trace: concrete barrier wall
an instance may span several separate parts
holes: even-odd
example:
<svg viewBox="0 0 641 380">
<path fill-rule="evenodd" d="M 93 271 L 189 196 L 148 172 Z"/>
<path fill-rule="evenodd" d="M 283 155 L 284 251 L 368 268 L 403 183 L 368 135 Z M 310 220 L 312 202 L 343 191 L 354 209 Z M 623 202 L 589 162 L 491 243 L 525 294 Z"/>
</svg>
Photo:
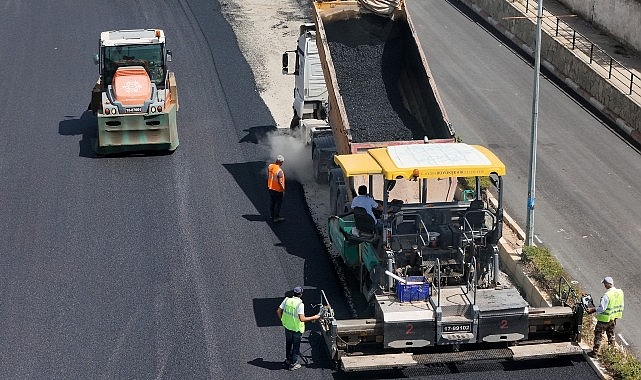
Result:
<svg viewBox="0 0 641 380">
<path fill-rule="evenodd" d="M 637 0 L 560 0 L 558 1 L 583 18 L 593 23 L 609 33 L 616 38 L 638 51 L 641 51 L 641 1 Z"/>
<path fill-rule="evenodd" d="M 641 106 L 632 99 L 613 86 L 605 77 L 608 73 L 603 70 L 603 77 L 594 70 L 601 70 L 599 66 L 589 64 L 589 57 L 577 50 L 569 50 L 565 45 L 546 33 L 542 33 L 541 54 L 542 63 L 547 68 L 568 78 L 575 83 L 568 83 L 572 88 L 576 84 L 579 88 L 574 88 L 598 108 L 603 111 L 614 120 L 629 134 L 640 142 L 641 120 Z M 505 18 L 523 16 L 521 10 L 516 7 L 521 4 L 503 0 L 475 0 L 471 2 L 492 18 L 501 28 L 506 30 L 528 47 L 532 54 L 534 50 L 536 35 L 536 21 L 524 18 Z M 590 95 L 594 99 L 589 99 Z"/>
<path fill-rule="evenodd" d="M 506 243 L 503 237 L 499 243 L 499 254 L 501 265 L 501 270 L 508 275 L 515 286 L 521 291 L 524 298 L 531 307 L 550 307 L 553 305 L 546 298 L 545 293 L 539 289 L 533 281 L 524 272 L 520 256 L 518 253 L 511 251 L 509 243 Z"/>
</svg>

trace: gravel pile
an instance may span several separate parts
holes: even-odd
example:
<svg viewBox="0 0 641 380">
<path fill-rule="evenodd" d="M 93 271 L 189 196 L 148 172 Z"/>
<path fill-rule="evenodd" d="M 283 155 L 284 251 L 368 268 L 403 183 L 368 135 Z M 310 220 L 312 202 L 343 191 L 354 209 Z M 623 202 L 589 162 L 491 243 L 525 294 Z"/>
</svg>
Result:
<svg viewBox="0 0 641 380">
<path fill-rule="evenodd" d="M 404 31 L 408 26 L 375 16 L 352 20 L 335 22 L 327 26 L 328 42 L 336 73 L 340 92 L 344 103 L 351 130 L 353 142 L 369 142 L 422 139 L 425 133 L 416 119 L 412 117 L 402 103 L 403 98 L 399 89 L 399 78 L 404 66 L 403 58 L 404 46 L 410 35 Z"/>
</svg>

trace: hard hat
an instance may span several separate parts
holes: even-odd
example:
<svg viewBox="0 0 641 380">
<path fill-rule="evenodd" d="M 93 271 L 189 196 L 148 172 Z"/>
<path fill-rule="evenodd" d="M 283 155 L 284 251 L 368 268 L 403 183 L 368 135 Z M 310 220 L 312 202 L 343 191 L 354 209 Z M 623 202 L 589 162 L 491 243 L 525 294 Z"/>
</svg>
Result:
<svg viewBox="0 0 641 380">
<path fill-rule="evenodd" d="M 606 276 L 608 277 L 605 277 L 602 281 L 602 283 L 606 283 L 612 285 L 613 285 L 613 281 L 612 277 Z"/>
<path fill-rule="evenodd" d="M 303 292 L 303 288 L 301 286 L 297 286 L 293 289 L 293 293 L 296 294 L 302 294 Z"/>
<path fill-rule="evenodd" d="M 284 157 L 282 155 L 278 155 L 276 158 L 276 162 L 284 162 Z"/>
</svg>

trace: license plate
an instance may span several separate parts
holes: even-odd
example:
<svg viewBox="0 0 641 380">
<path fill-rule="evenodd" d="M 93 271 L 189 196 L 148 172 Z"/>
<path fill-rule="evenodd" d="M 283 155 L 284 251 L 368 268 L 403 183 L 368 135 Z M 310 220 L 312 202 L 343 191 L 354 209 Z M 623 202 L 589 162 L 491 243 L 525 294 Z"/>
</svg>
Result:
<svg viewBox="0 0 641 380">
<path fill-rule="evenodd" d="M 471 332 L 471 324 L 459 324 L 455 325 L 444 325 L 443 328 L 443 332 L 449 333 L 454 332 Z"/>
</svg>

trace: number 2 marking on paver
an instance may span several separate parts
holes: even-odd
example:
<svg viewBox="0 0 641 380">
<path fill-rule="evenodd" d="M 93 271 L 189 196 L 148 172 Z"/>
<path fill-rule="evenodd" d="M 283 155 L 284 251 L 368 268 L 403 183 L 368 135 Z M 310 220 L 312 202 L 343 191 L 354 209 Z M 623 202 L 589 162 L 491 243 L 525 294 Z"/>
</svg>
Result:
<svg viewBox="0 0 641 380">
<path fill-rule="evenodd" d="M 508 321 L 504 319 L 505 320 L 501 320 L 499 326 L 502 329 L 507 329 L 508 327 Z"/>
<path fill-rule="evenodd" d="M 406 336 L 407 335 L 413 334 L 413 325 L 411 324 L 407 324 Z"/>
</svg>

